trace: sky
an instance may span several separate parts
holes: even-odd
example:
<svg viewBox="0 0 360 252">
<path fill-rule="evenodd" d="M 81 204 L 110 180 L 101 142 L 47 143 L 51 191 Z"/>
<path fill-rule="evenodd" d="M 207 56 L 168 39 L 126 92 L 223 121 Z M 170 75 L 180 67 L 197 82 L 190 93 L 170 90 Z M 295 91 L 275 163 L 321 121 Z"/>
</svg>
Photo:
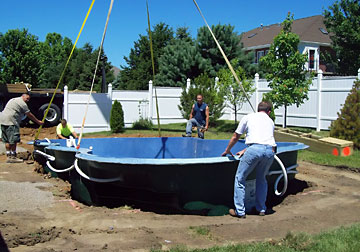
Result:
<svg viewBox="0 0 360 252">
<path fill-rule="evenodd" d="M 4 34 L 10 29 L 28 29 L 29 33 L 38 37 L 39 41 L 44 41 L 48 33 L 55 32 L 71 39 L 74 43 L 92 1 L 86 0 L 2 0 L 0 4 L 1 8 L 0 23 L 0 33 Z M 264 26 L 281 22 L 286 18 L 288 12 L 292 13 L 296 19 L 322 14 L 336 0 L 249 0 L 196 0 L 209 25 L 224 24 L 229 24 L 235 27 L 235 31 L 239 34 L 258 27 L 263 23 Z M 123 56 L 128 56 L 140 34 L 145 36 L 147 27 L 146 0 L 115 0 L 111 14 L 104 43 L 104 50 L 113 66 L 119 67 L 126 64 Z M 151 26 L 163 21 L 175 30 L 179 27 L 188 27 L 192 37 L 196 38 L 197 30 L 205 25 L 192 0 L 148 0 Z M 95 48 L 100 46 L 102 36 L 111 0 L 96 0 L 76 47 L 82 47 L 87 41 Z"/>
</svg>

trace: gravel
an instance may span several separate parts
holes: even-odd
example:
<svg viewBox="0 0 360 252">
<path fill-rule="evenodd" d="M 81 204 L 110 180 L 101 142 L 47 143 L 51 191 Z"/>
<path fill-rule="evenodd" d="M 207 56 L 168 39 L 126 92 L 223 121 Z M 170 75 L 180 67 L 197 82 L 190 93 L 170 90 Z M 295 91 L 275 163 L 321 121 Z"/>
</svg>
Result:
<svg viewBox="0 0 360 252">
<path fill-rule="evenodd" d="M 46 182 L 37 183 L 23 182 L 18 182 L 0 181 L 0 214 L 6 212 L 16 212 L 20 211 L 33 210 L 37 208 L 49 206 L 53 203 L 53 196 L 51 192 L 41 190 L 39 187 L 43 187 L 42 188 L 51 186 L 51 184 Z"/>
</svg>

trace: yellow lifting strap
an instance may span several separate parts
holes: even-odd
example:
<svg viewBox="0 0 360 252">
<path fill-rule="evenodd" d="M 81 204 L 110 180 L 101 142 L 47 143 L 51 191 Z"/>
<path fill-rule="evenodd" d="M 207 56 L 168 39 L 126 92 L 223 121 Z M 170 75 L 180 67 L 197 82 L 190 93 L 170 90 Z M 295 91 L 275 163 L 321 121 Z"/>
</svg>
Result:
<svg viewBox="0 0 360 252">
<path fill-rule="evenodd" d="M 92 0 L 92 2 L 88 10 L 85 18 L 82 25 L 77 37 L 70 54 L 68 58 L 64 68 L 62 72 L 59 80 L 53 94 L 48 106 L 44 114 L 42 121 L 44 123 L 48 113 L 50 107 L 52 103 L 58 88 L 62 80 L 66 70 L 71 57 L 72 57 L 73 52 L 76 47 L 76 45 L 84 27 L 88 17 L 92 9 L 95 0 Z M 38 130 L 35 136 L 35 140 L 37 140 L 39 136 L 40 132 L 42 128 L 42 125 L 41 125 Z M 34 142 L 35 144 L 35 141 Z"/>
<path fill-rule="evenodd" d="M 83 133 L 84 126 L 87 114 L 89 104 L 93 88 L 96 76 L 96 74 L 102 50 L 105 37 L 109 19 L 111 13 L 114 0 L 111 0 L 110 6 L 108 12 L 105 27 L 103 33 L 101 42 L 97 59 L 95 70 L 93 76 L 91 87 L 89 94 L 87 103 L 84 116 L 83 119 L 80 133 L 77 146 L 76 148 L 79 149 Z"/>
<path fill-rule="evenodd" d="M 255 110 L 251 103 L 249 98 L 241 83 L 232 66 L 228 59 L 219 43 L 214 34 L 212 30 L 208 24 L 197 3 L 196 0 L 193 0 L 194 3 L 196 7 L 203 19 L 213 38 L 216 44 L 227 64 L 232 74 L 237 82 L 241 88 L 249 104 L 254 112 L 255 112 Z"/>
</svg>

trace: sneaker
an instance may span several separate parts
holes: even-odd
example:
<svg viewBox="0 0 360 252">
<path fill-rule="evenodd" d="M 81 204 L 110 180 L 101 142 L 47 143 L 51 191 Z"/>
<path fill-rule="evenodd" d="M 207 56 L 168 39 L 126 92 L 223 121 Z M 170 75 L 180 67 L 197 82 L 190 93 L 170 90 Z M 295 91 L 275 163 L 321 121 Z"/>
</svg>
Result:
<svg viewBox="0 0 360 252">
<path fill-rule="evenodd" d="M 182 137 L 191 137 L 191 135 L 189 134 L 182 134 Z"/>
<path fill-rule="evenodd" d="M 233 217 L 242 218 L 246 218 L 246 217 L 245 213 L 244 215 L 237 215 L 234 209 L 229 209 L 229 215 Z"/>
<path fill-rule="evenodd" d="M 11 156 L 7 156 L 6 163 L 12 163 L 11 160 L 12 162 L 12 157 Z"/>
<path fill-rule="evenodd" d="M 266 211 L 262 210 L 264 211 L 257 211 L 255 207 L 251 209 L 250 214 L 254 215 L 265 216 L 266 215 Z"/>
<path fill-rule="evenodd" d="M 20 159 L 14 156 L 11 156 L 8 163 L 23 163 L 23 159 Z"/>
</svg>

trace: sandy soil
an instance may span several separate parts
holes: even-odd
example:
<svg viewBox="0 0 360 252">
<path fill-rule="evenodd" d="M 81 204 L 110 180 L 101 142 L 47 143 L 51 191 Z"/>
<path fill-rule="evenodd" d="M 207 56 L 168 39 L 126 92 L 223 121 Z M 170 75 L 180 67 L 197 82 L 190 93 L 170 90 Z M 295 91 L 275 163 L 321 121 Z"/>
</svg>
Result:
<svg viewBox="0 0 360 252">
<path fill-rule="evenodd" d="M 315 233 L 344 225 L 360 222 L 359 210 L 360 206 L 360 174 L 344 170 L 300 162 L 298 178 L 289 185 L 289 190 L 285 197 L 268 199 L 268 205 L 273 206 L 274 213 L 264 217 L 250 215 L 245 219 L 239 219 L 228 216 L 213 217 L 193 215 L 170 215 L 158 214 L 124 207 L 111 209 L 103 207 L 93 207 L 84 205 L 71 199 L 69 195 L 69 184 L 59 179 L 53 178 L 34 172 L 34 164 L 5 164 L 5 156 L 0 156 L 0 183 L 33 184 L 38 192 L 32 192 L 42 198 L 41 193 L 52 193 L 52 199 L 48 205 L 41 204 L 23 208 L 15 207 L 6 209 L 0 206 L 0 245 L 6 246 L 11 251 L 97 251 L 101 250 L 112 251 L 148 251 L 152 249 L 166 249 L 176 246 L 186 246 L 192 248 L 205 248 L 213 246 L 255 241 L 266 241 L 282 238 L 289 232 L 302 232 Z M 23 142 L 30 140 L 33 129 L 25 129 L 23 138 Z M 201 227 L 210 231 L 205 235 L 198 234 L 195 228 L 189 227 Z M 40 139 L 47 133 L 54 134 L 52 129 L 45 129 L 44 135 L 40 135 Z M 16 197 L 8 200 L 17 201 Z"/>
</svg>

